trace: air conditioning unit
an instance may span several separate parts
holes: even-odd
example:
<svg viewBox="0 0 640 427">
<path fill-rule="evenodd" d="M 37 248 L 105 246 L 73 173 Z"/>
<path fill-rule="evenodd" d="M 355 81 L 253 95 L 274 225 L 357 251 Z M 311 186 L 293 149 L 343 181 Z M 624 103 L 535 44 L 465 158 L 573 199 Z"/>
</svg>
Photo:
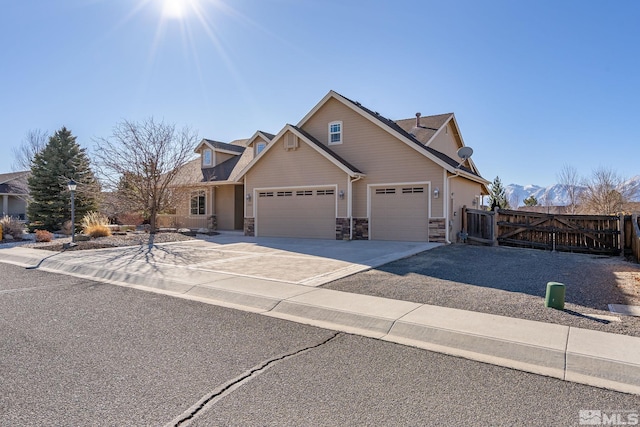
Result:
<svg viewBox="0 0 640 427">
<path fill-rule="evenodd" d="M 287 150 L 294 149 L 298 148 L 298 137 L 292 133 L 288 133 L 285 138 L 284 143 L 284 148 Z"/>
</svg>

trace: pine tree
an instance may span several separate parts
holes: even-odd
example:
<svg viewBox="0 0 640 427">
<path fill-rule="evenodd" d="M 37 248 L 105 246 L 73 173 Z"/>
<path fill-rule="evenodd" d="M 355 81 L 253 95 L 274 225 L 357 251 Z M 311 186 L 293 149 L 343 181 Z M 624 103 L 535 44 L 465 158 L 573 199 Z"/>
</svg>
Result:
<svg viewBox="0 0 640 427">
<path fill-rule="evenodd" d="M 531 195 L 531 196 L 525 199 L 524 199 L 523 203 L 524 201 L 525 206 L 531 207 L 536 206 L 538 205 L 538 201 L 536 197 L 533 195 Z"/>
<path fill-rule="evenodd" d="M 63 127 L 50 137 L 46 147 L 34 156 L 28 183 L 32 199 L 28 207 L 29 222 L 37 224 L 37 228 L 53 231 L 60 230 L 64 222 L 70 220 L 71 216 L 70 195 L 66 184 L 73 179 L 77 184 L 77 189 L 75 195 L 75 211 L 76 225 L 87 212 L 97 210 L 100 191 L 98 183 L 90 167 L 90 162 L 85 150 L 76 143 L 76 137 L 67 129 Z"/>
<path fill-rule="evenodd" d="M 509 209 L 509 204 L 506 195 L 506 191 L 499 177 L 497 175 L 496 177 L 491 185 L 489 197 L 490 197 L 490 209 L 493 210 L 497 207 L 504 209 Z"/>
</svg>

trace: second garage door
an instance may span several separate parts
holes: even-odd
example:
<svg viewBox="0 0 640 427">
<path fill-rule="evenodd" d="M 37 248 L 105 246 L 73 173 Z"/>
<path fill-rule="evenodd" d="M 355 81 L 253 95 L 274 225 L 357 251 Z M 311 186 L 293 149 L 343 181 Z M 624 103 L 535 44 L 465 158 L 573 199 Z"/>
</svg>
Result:
<svg viewBox="0 0 640 427">
<path fill-rule="evenodd" d="M 371 206 L 370 219 L 370 240 L 428 241 L 428 230 L 429 212 L 428 199 L 429 193 L 427 184 L 413 185 L 374 187 L 370 189 Z"/>
<path fill-rule="evenodd" d="M 290 189 L 260 191 L 257 195 L 257 207 L 256 236 L 314 238 L 335 239 L 336 197 L 334 188 L 314 189 Z"/>
</svg>

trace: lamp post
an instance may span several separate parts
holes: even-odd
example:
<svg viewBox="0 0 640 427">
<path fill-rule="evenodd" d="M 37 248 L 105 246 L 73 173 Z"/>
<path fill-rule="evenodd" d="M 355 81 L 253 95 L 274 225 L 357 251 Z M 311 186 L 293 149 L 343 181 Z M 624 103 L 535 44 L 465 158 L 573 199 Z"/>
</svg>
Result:
<svg viewBox="0 0 640 427">
<path fill-rule="evenodd" d="M 71 246 L 75 246 L 75 202 L 74 197 L 77 186 L 76 182 L 72 178 L 67 185 L 69 192 L 70 190 L 71 212 L 71 219 L 72 237 Z"/>
</svg>

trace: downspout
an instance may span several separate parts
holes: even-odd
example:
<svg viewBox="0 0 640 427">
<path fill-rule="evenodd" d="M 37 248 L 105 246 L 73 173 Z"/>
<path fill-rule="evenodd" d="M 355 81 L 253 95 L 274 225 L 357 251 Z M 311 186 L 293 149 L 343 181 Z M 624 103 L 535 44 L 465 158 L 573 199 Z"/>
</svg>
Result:
<svg viewBox="0 0 640 427">
<path fill-rule="evenodd" d="M 453 204 L 450 192 L 450 179 L 454 178 L 459 176 L 461 170 L 456 169 L 454 175 L 448 176 L 445 185 L 446 189 L 445 193 L 446 207 L 445 213 L 446 229 L 447 229 L 445 241 L 448 245 L 452 243 L 449 238 L 449 232 L 450 212 L 449 205 L 451 202 L 451 207 L 453 207 Z"/>
<path fill-rule="evenodd" d="M 350 223 L 350 233 L 349 240 L 353 240 L 353 209 L 352 202 L 353 204 L 352 189 L 352 184 L 358 180 L 362 179 L 362 175 L 358 175 L 353 179 L 349 178 L 348 183 L 348 204 L 347 209 L 348 209 L 347 213 Z"/>
</svg>

